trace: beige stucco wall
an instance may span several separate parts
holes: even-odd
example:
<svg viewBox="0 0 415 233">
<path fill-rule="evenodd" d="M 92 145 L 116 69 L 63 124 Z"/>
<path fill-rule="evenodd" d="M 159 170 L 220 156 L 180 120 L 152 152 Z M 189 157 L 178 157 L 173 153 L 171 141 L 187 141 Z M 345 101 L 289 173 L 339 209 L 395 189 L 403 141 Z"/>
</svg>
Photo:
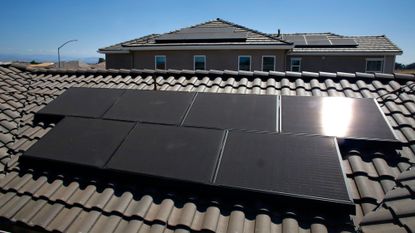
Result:
<svg viewBox="0 0 415 233">
<path fill-rule="evenodd" d="M 287 57 L 287 65 L 286 69 L 290 71 L 290 58 L 301 58 L 301 70 L 304 71 L 317 72 L 321 71 L 330 72 L 366 72 L 366 58 L 379 58 L 384 59 L 384 72 L 389 73 L 394 72 L 394 56 L 331 56 L 295 56 L 291 55 Z"/>
<path fill-rule="evenodd" d="M 191 50 L 185 50 L 181 51 L 142 51 L 126 54 L 106 54 L 106 62 L 107 68 L 111 68 L 118 69 L 122 68 L 129 69 L 133 68 L 142 69 L 155 69 L 154 58 L 155 55 L 165 55 L 167 59 L 167 69 L 193 69 L 193 55 L 206 55 L 206 69 L 229 70 L 238 70 L 238 55 L 251 55 L 251 70 L 262 70 L 262 55 L 272 55 L 276 56 L 276 70 L 281 71 L 290 70 L 290 57 L 299 57 L 302 59 L 301 66 L 302 71 L 319 72 L 319 71 L 332 72 L 365 72 L 366 66 L 366 58 L 384 58 L 384 72 L 388 73 L 392 73 L 394 69 L 395 56 L 296 56 L 290 55 L 285 58 L 285 50 L 209 50 L 205 51 Z"/>
<path fill-rule="evenodd" d="M 276 70 L 284 70 L 285 66 L 285 50 L 207 50 L 203 51 L 197 50 L 183 50 L 181 51 L 139 51 L 133 52 L 134 56 L 132 57 L 128 54 L 107 54 L 107 68 L 131 68 L 131 61 L 133 61 L 133 68 L 140 69 L 155 69 L 155 62 L 154 55 L 165 55 L 167 60 L 167 69 L 193 69 L 193 55 L 206 55 L 206 68 L 209 69 L 226 70 L 224 69 L 233 70 L 238 70 L 238 55 L 251 55 L 251 70 L 262 70 L 262 55 L 271 55 L 276 56 Z"/>
</svg>

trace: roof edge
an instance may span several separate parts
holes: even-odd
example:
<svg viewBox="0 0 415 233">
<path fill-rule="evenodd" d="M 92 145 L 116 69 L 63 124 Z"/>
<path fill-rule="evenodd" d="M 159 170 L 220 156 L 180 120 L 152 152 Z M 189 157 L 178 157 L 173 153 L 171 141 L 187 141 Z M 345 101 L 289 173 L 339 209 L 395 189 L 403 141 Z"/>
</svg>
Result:
<svg viewBox="0 0 415 233">
<path fill-rule="evenodd" d="M 415 81 L 415 74 L 410 74 L 394 73 L 390 74 L 386 73 L 359 73 L 361 72 L 352 73 L 336 72 L 338 73 L 322 72 L 310 72 L 304 71 L 300 72 L 284 71 L 286 72 L 276 71 L 271 71 L 267 72 L 261 71 L 244 71 L 222 70 L 177 70 L 173 69 L 163 70 L 137 69 L 79 69 L 75 70 L 71 69 L 46 69 L 42 68 L 38 69 L 13 64 L 6 66 L 11 66 L 20 70 L 36 74 L 57 74 L 80 75 L 118 75 L 122 76 L 139 75 L 153 75 L 157 76 L 170 75 L 189 77 L 198 77 L 203 78 L 209 75 L 216 76 L 231 77 L 239 79 L 253 77 L 262 79 L 275 78 L 294 78 L 317 79 L 345 79 L 357 81 L 358 80 L 383 80 L 390 81 L 394 80 L 400 82 Z"/>
</svg>

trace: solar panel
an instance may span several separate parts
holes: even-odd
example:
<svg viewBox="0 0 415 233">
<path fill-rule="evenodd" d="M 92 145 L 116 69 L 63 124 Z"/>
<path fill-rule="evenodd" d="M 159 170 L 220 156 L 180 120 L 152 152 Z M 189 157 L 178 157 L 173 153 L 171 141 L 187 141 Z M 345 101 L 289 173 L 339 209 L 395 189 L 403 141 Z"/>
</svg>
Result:
<svg viewBox="0 0 415 233">
<path fill-rule="evenodd" d="M 196 182 L 209 183 L 212 179 L 221 148 L 224 135 L 224 131 L 218 130 L 179 127 L 148 124 L 139 124 L 130 134 L 126 140 L 107 165 L 107 168 L 120 171 L 153 176 Z"/>
<path fill-rule="evenodd" d="M 397 140 L 386 120 L 384 116 L 381 112 L 374 99 L 364 98 L 360 99 L 354 98 L 332 97 L 311 97 L 289 96 L 281 96 L 281 110 L 282 132 L 299 133 L 315 134 L 340 137 L 341 138 L 346 138 L 396 142 Z"/>
<path fill-rule="evenodd" d="M 290 41 L 294 43 L 297 46 L 306 45 L 306 43 L 305 39 L 303 35 L 285 35 L 284 38 L 284 40 Z"/>
<path fill-rule="evenodd" d="M 354 39 L 345 39 L 341 38 L 343 39 L 330 39 L 330 42 L 331 40 L 333 46 L 356 46 L 358 45 Z"/>
<path fill-rule="evenodd" d="M 325 35 L 305 35 L 305 36 L 308 42 L 309 41 L 316 41 L 323 40 L 327 40 L 327 36 Z"/>
<path fill-rule="evenodd" d="M 235 28 L 231 27 L 195 27 L 191 28 L 185 28 L 180 30 L 174 33 L 209 33 L 226 32 L 234 32 L 235 30 Z"/>
<path fill-rule="evenodd" d="M 277 96 L 265 95 L 250 95 L 206 93 L 199 93 L 196 98 L 183 124 L 187 126 L 205 127 L 223 129 L 236 129 L 251 130 L 276 132 L 278 128 L 277 105 Z"/>
<path fill-rule="evenodd" d="M 347 205 L 354 209 L 353 204 L 349 196 L 342 171 L 339 152 L 334 138 L 330 137 L 256 133 L 237 131 L 231 131 L 228 136 L 215 182 L 216 185 L 249 190 L 265 193 L 271 193 L 283 196 L 319 200 Z"/>
<path fill-rule="evenodd" d="M 102 168 L 133 127 L 133 123 L 105 120 L 70 117 L 66 117 L 54 128 L 28 150 L 23 157 L 56 161 L 90 166 Z"/>
<path fill-rule="evenodd" d="M 327 37 L 328 36 L 311 35 L 306 35 L 306 39 L 308 47 L 309 46 L 331 46 L 331 44 Z"/>
<path fill-rule="evenodd" d="M 247 32 L 242 32 L 236 31 L 232 28 L 228 27 L 220 28 L 198 27 L 196 28 L 188 28 L 180 30 L 175 32 L 164 34 L 156 38 L 156 42 L 161 42 L 166 43 L 171 42 L 186 41 L 209 40 L 232 40 L 230 41 L 237 40 L 246 40 L 247 36 Z"/>
<path fill-rule="evenodd" d="M 57 116 L 63 117 L 66 116 L 77 116 L 97 118 L 101 117 L 116 101 L 124 92 L 126 90 L 118 89 L 94 88 L 70 88 L 49 104 L 35 114 L 35 121 L 44 121 L 55 120 Z"/>
<path fill-rule="evenodd" d="M 195 93 L 183 92 L 161 91 L 149 91 L 127 90 L 117 103 L 113 105 L 103 117 L 109 119 L 146 122 L 169 124 L 180 124 L 187 110 L 190 106 L 195 95 Z"/>
</svg>

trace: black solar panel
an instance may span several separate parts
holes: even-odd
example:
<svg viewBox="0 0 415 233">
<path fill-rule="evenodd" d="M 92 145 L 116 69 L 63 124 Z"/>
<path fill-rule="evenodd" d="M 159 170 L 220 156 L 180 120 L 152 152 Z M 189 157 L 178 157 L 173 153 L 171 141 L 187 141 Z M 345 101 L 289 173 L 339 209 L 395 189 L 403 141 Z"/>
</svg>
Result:
<svg viewBox="0 0 415 233">
<path fill-rule="evenodd" d="M 104 118 L 119 120 L 147 122 L 170 124 L 180 124 L 187 110 L 190 106 L 195 95 L 195 93 L 185 92 L 161 91 L 149 91 L 127 90 L 117 103 L 112 106 L 104 116 Z"/>
<path fill-rule="evenodd" d="M 289 135 L 279 134 L 252 133 L 239 131 L 234 131 L 229 133 L 216 179 L 214 184 L 224 186 L 250 190 L 267 193 L 273 193 L 278 195 L 320 200 L 331 202 L 339 203 L 352 206 L 352 202 L 348 194 L 345 181 L 340 163 L 340 156 L 336 146 L 335 138 L 330 137 Z"/>
<path fill-rule="evenodd" d="M 309 41 L 314 41 L 327 40 L 327 36 L 325 35 L 305 35 L 305 36 L 308 42 Z"/>
<path fill-rule="evenodd" d="M 281 108 L 282 132 L 315 134 L 340 137 L 341 138 L 346 138 L 397 142 L 396 138 L 382 113 L 376 103 L 373 99 L 365 98 L 360 99 L 354 98 L 332 97 L 311 97 L 289 96 L 281 96 Z"/>
<path fill-rule="evenodd" d="M 197 28 L 188 28 L 180 30 L 179 31 L 166 34 L 164 34 L 156 38 L 156 42 L 173 42 L 195 40 L 195 41 L 200 40 L 246 40 L 247 36 L 247 32 L 242 32 L 236 31 L 232 28 L 228 27 L 220 28 L 199 27 Z"/>
<path fill-rule="evenodd" d="M 331 40 L 333 46 L 356 46 L 358 45 L 356 41 L 354 39 L 350 39 L 346 38 L 348 39 L 330 39 L 330 42 Z"/>
<path fill-rule="evenodd" d="M 121 171 L 180 180 L 207 183 L 211 182 L 222 145 L 224 131 L 218 130 L 191 128 L 145 124 L 139 124 L 131 133 L 123 144 L 108 163 L 107 168 Z"/>
<path fill-rule="evenodd" d="M 285 40 L 289 41 L 294 42 L 295 45 L 298 46 L 306 45 L 305 37 L 302 35 L 286 35 L 284 36 L 284 40 Z"/>
<path fill-rule="evenodd" d="M 57 116 L 77 116 L 97 118 L 101 117 L 118 99 L 123 94 L 125 90 L 119 89 L 93 88 L 70 88 L 45 107 L 36 113 L 36 121 L 47 121 L 51 118 L 55 118 Z"/>
<path fill-rule="evenodd" d="M 306 36 L 307 45 L 310 46 L 331 46 L 331 44 L 327 37 L 328 36 Z"/>
<path fill-rule="evenodd" d="M 24 157 L 57 161 L 90 166 L 102 168 L 116 150 L 131 129 L 133 128 L 134 124 L 125 122 L 93 119 L 70 117 L 66 117 L 54 128 L 39 141 L 30 148 L 24 155 Z"/>
<path fill-rule="evenodd" d="M 187 116 L 184 121 L 184 125 L 189 126 L 204 127 L 224 129 L 241 129 L 246 130 L 269 131 L 274 132 L 278 131 L 277 102 L 277 96 L 259 95 L 220 94 L 214 93 L 199 93 L 194 102 Z"/>
</svg>

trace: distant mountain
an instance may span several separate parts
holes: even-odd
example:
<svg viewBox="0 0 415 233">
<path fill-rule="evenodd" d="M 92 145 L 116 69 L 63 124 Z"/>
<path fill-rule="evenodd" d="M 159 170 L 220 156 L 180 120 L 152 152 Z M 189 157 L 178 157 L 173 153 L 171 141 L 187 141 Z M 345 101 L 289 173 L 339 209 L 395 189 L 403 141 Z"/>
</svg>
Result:
<svg viewBox="0 0 415 233">
<path fill-rule="evenodd" d="M 57 55 L 31 55 L 11 54 L 0 54 L 0 61 L 5 62 L 12 61 L 16 61 L 29 62 L 34 60 L 38 62 L 57 62 Z M 99 56 L 93 57 L 85 57 L 65 56 L 61 56 L 61 61 L 70 61 L 77 60 L 90 64 L 94 64 L 98 63 Z"/>
</svg>

